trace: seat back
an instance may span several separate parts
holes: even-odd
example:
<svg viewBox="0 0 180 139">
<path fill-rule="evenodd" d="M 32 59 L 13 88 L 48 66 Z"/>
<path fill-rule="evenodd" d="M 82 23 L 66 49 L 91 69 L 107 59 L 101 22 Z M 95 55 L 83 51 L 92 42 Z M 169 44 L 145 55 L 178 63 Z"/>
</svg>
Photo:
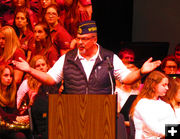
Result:
<svg viewBox="0 0 180 139">
<path fill-rule="evenodd" d="M 130 134 L 129 139 L 135 139 L 135 127 L 134 122 L 132 118 L 133 117 L 129 117 L 130 129 Z"/>
<path fill-rule="evenodd" d="M 128 139 L 127 134 L 125 123 L 124 117 L 123 114 L 119 113 L 119 115 L 117 121 L 117 139 Z"/>
</svg>

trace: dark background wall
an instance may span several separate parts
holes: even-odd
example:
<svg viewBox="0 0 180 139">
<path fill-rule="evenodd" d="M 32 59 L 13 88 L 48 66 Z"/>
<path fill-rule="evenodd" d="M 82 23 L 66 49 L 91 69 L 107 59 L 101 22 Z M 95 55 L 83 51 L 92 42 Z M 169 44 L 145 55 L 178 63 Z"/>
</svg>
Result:
<svg viewBox="0 0 180 139">
<path fill-rule="evenodd" d="M 153 51 L 157 48 L 162 50 L 159 54 L 162 58 L 168 54 L 173 54 L 174 52 L 175 45 L 180 42 L 179 31 L 180 33 L 180 7 L 179 9 L 180 1 L 178 0 L 110 0 L 112 1 L 105 0 L 101 1 L 97 0 L 92 0 L 93 8 L 93 19 L 97 21 L 98 31 L 99 43 L 104 47 L 109 49 L 117 53 L 125 44 L 132 45 L 131 47 L 140 47 L 136 44 L 140 43 L 142 51 L 141 53 L 148 53 L 153 56 L 154 53 L 147 50 L 151 50 L 151 42 L 153 45 Z M 169 44 L 169 48 L 168 50 L 167 44 Z"/>
<path fill-rule="evenodd" d="M 169 54 L 173 54 L 174 52 L 175 45 L 180 42 L 180 38 L 179 34 L 180 30 L 180 1 L 178 0 L 134 0 L 133 22 L 132 39 L 134 41 L 151 41 L 156 42 L 160 41 L 169 42 L 170 47 L 169 48 Z"/>
<path fill-rule="evenodd" d="M 104 47 L 110 49 L 115 52 L 117 52 L 120 48 L 120 43 L 123 41 L 131 41 L 132 39 L 132 20 L 133 4 L 133 0 L 110 0 L 112 1 L 106 0 L 101 1 L 97 0 L 92 0 L 93 8 L 93 19 L 97 22 L 98 32 L 98 39 L 100 44 Z"/>
</svg>

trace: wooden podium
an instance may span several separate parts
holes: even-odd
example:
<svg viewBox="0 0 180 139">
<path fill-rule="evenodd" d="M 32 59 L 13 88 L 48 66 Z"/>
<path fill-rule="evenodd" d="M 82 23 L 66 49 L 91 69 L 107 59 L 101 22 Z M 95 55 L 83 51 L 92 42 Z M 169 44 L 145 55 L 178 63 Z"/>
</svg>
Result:
<svg viewBox="0 0 180 139">
<path fill-rule="evenodd" d="M 49 96 L 49 110 L 48 133 L 48 138 L 51 139 L 115 139 L 116 137 L 116 95 L 102 95 L 90 94 L 86 95 L 82 94 L 78 95 L 61 94 L 63 95 L 57 94 L 52 94 L 50 95 Z"/>
</svg>

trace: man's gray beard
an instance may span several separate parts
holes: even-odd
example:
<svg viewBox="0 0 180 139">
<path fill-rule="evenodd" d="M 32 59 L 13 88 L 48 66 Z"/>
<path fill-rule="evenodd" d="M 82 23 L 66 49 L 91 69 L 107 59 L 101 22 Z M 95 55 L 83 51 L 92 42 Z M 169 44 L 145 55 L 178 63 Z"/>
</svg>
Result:
<svg viewBox="0 0 180 139">
<path fill-rule="evenodd" d="M 80 51 L 80 55 L 81 53 L 82 55 L 86 53 L 86 52 L 85 48 L 83 51 Z"/>
</svg>

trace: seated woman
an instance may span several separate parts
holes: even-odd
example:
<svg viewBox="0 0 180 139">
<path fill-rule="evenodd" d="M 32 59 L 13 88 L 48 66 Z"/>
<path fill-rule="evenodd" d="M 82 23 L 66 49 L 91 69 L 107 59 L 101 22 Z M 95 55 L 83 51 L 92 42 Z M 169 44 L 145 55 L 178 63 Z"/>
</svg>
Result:
<svg viewBox="0 0 180 139">
<path fill-rule="evenodd" d="M 158 71 L 153 71 L 147 76 L 142 89 L 135 101 L 134 101 L 130 111 L 130 115 L 131 119 L 133 119 L 135 127 L 135 139 L 152 138 L 150 139 L 157 138 L 161 138 L 165 137 L 165 124 L 177 124 L 177 120 L 176 119 L 175 114 L 171 106 L 167 103 L 161 100 L 161 97 L 166 95 L 164 94 L 166 94 L 168 90 L 168 86 L 169 82 L 168 77 L 164 74 Z"/>
<path fill-rule="evenodd" d="M 15 121 L 21 121 L 21 117 L 17 116 L 16 105 L 16 84 L 14 78 L 14 72 L 12 68 L 8 65 L 1 65 L 0 68 L 0 109 L 1 125 L 4 123 L 8 124 L 6 123 L 12 124 L 14 120 Z M 14 130 L 14 132 L 9 132 L 5 130 L 5 132 L 0 132 L 0 139 L 26 139 L 25 133 L 24 135 L 23 132 L 19 132 Z"/>
<path fill-rule="evenodd" d="M 37 93 L 40 85 L 41 85 L 41 82 L 38 81 L 28 74 L 27 74 L 26 78 L 22 83 L 19 88 L 17 92 L 17 108 L 20 112 L 23 115 L 27 115 L 27 103 L 29 103 L 28 106 L 31 106 L 33 103 L 34 97 Z M 47 61 L 45 57 L 41 55 L 37 55 L 33 57 L 30 63 L 31 67 L 35 68 L 36 69 L 41 71 L 46 72 L 48 71 L 49 67 L 47 63 Z"/>
<path fill-rule="evenodd" d="M 9 26 L 5 26 L 0 29 L 0 65 L 4 63 L 8 64 L 12 64 L 12 60 L 19 60 L 19 57 L 26 59 L 23 51 L 20 47 L 20 43 L 18 38 L 13 28 Z M 15 75 L 15 80 L 16 84 L 20 84 L 23 77 L 23 72 L 14 68 L 14 73 L 15 71 L 14 77 Z"/>
<path fill-rule="evenodd" d="M 177 78 L 173 79 L 175 78 L 170 78 L 169 89 L 167 93 L 163 98 L 163 100 L 167 102 L 168 103 L 170 103 L 175 112 L 176 116 L 177 119 L 180 124 L 180 78 L 175 77 Z"/>
<path fill-rule="evenodd" d="M 17 108 L 21 114 L 22 115 L 27 115 L 27 109 L 30 107 L 32 107 L 32 115 L 34 128 L 33 132 L 34 136 L 38 136 L 38 139 L 44 139 L 48 137 L 47 133 L 48 133 L 47 127 L 48 118 L 47 120 L 48 106 L 48 94 L 51 93 L 58 93 L 59 86 L 57 85 L 49 86 L 41 84 L 42 83 L 38 81 L 31 76 L 29 75 L 27 75 L 25 80 L 23 81 L 18 90 L 17 95 Z M 43 72 L 47 72 L 49 68 L 47 61 L 45 57 L 41 55 L 37 55 L 33 57 L 30 63 L 31 67 L 32 67 Z"/>
</svg>

